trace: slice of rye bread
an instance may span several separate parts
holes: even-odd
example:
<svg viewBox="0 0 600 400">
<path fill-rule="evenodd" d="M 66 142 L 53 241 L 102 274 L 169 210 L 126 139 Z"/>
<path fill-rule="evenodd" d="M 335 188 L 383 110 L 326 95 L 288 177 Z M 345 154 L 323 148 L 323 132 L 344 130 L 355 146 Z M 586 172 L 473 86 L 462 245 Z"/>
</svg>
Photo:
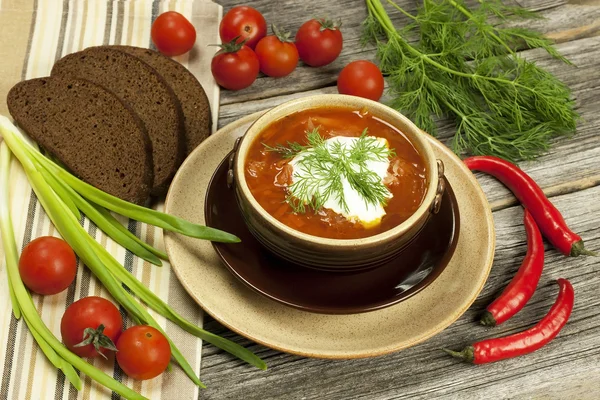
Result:
<svg viewBox="0 0 600 400">
<path fill-rule="evenodd" d="M 70 54 L 57 61 L 52 70 L 52 76 L 73 76 L 87 79 L 106 88 L 114 93 L 137 113 L 146 127 L 152 146 L 154 181 L 151 193 L 157 196 L 164 195 L 184 156 L 183 116 L 179 102 L 172 90 L 155 70 L 138 58 L 126 53 L 105 47 L 93 47 L 82 51 Z"/>
<path fill-rule="evenodd" d="M 178 62 L 158 52 L 148 49 L 137 47 L 116 45 L 108 47 L 128 53 L 141 59 L 157 71 L 165 80 L 173 90 L 180 102 L 184 116 L 186 155 L 196 148 L 200 143 L 210 135 L 211 129 L 211 113 L 209 101 L 203 88 L 196 78 L 188 69 Z"/>
<path fill-rule="evenodd" d="M 7 102 L 9 111 L 19 126 L 24 130 L 40 145 L 56 157 L 77 176 L 101 190 L 127 201 L 140 204 L 148 199 L 152 185 L 152 159 L 151 146 L 144 125 L 134 112 L 114 94 L 100 86 L 88 81 L 69 77 L 49 77 L 23 81 L 14 86 L 8 93 Z"/>
</svg>

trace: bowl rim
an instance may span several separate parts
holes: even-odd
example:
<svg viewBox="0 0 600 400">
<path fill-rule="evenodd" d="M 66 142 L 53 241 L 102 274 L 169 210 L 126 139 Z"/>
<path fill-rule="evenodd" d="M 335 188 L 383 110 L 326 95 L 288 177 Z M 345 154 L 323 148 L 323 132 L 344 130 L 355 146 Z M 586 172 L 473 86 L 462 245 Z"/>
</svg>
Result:
<svg viewBox="0 0 600 400">
<path fill-rule="evenodd" d="M 414 123 L 401 113 L 381 103 L 371 100 L 354 96 L 335 94 L 320 94 L 302 97 L 285 102 L 269 110 L 260 116 L 245 132 L 235 150 L 235 155 L 233 167 L 234 175 L 234 183 L 236 190 L 240 190 L 253 209 L 269 224 L 277 230 L 296 239 L 321 247 L 356 249 L 357 246 L 364 247 L 381 244 L 382 241 L 398 238 L 415 226 L 420 220 L 428 215 L 432 204 L 435 198 L 438 184 L 438 169 L 434 152 L 426 137 L 426 133 L 419 129 Z M 251 193 L 245 178 L 244 167 L 245 156 L 250 146 L 263 129 L 283 117 L 282 113 L 286 111 L 290 114 L 308 109 L 325 107 L 336 108 L 367 108 L 371 112 L 406 135 L 408 140 L 418 149 L 426 164 L 428 183 L 424 198 L 415 212 L 406 220 L 395 227 L 375 235 L 357 239 L 338 239 L 316 236 L 296 230 L 279 221 L 265 210 Z M 398 127 L 399 124 L 382 117 L 382 114 L 396 119 L 407 128 L 408 132 Z"/>
</svg>

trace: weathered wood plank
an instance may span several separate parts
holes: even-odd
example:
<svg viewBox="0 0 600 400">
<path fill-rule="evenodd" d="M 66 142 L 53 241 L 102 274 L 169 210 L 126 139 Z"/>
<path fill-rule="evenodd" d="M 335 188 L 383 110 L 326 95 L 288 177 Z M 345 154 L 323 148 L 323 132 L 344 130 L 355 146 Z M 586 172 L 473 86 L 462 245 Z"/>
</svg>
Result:
<svg viewBox="0 0 600 400">
<path fill-rule="evenodd" d="M 203 399 L 243 398 L 249 399 L 423 399 L 441 396 L 460 399 L 497 398 L 527 398 L 536 397 L 594 399 L 600 398 L 600 389 L 597 384 L 600 374 L 600 301 L 596 293 L 600 284 L 600 267 L 596 258 L 567 258 L 548 248 L 546 252 L 546 265 L 539 288 L 527 307 L 502 326 L 491 329 L 481 327 L 474 321 L 497 291 L 502 289 L 514 274 L 526 250 L 521 207 L 510 207 L 494 214 L 497 237 L 497 247 L 495 261 L 490 277 L 480 297 L 466 314 L 441 334 L 420 345 L 395 354 L 367 360 L 335 361 L 308 359 L 276 352 L 257 345 L 250 346 L 269 361 L 270 369 L 266 372 L 259 372 L 230 359 L 227 355 L 213 351 L 204 351 L 202 379 L 210 388 L 203 392 Z M 483 366 L 473 366 L 456 362 L 439 351 L 442 346 L 459 348 L 476 340 L 513 333 L 528 328 L 545 314 L 556 297 L 558 287 L 553 282 L 558 276 L 570 279 L 576 290 L 576 304 L 570 321 L 556 340 L 545 348 L 528 356 Z M 555 203 L 562 210 L 573 229 L 585 235 L 589 248 L 600 249 L 600 232 L 596 216 L 600 214 L 600 186 L 554 198 Z M 223 329 L 214 321 L 206 325 L 208 329 L 222 333 Z M 249 342 L 234 335 L 243 345 Z"/>
<path fill-rule="evenodd" d="M 528 26 L 546 33 L 546 36 L 558 43 L 564 42 L 596 36 L 600 35 L 600 0 L 595 6 L 586 5 L 567 5 L 550 10 L 544 13 L 548 20 L 537 22 L 542 26 Z M 554 25 L 552 21 L 560 21 L 560 25 Z M 566 9 L 566 12 L 561 12 Z"/>
<path fill-rule="evenodd" d="M 276 79 L 260 76 L 252 86 L 246 89 L 234 92 L 224 90 L 221 94 L 221 105 L 263 99 L 284 94 L 288 94 L 330 86 L 335 83 L 340 70 L 350 61 L 361 59 L 374 59 L 374 50 L 370 45 L 363 50 L 360 45 L 361 25 L 367 14 L 364 1 L 358 0 L 346 0 L 333 2 L 313 1 L 305 1 L 301 2 L 289 0 L 273 2 L 265 0 L 252 1 L 252 6 L 261 11 L 270 25 L 272 23 L 291 30 L 294 34 L 303 22 L 314 17 L 329 16 L 343 21 L 342 31 L 344 38 L 344 50 L 338 59 L 328 66 L 317 68 L 312 68 L 301 63 L 294 73 L 287 77 Z M 535 10 L 545 10 L 564 4 L 565 0 L 528 0 L 523 2 L 523 6 Z M 400 27 L 407 23 L 407 19 L 391 7 L 387 7 L 390 16 L 396 26 Z M 415 11 L 417 3 L 409 0 L 399 0 L 398 4 L 410 12 Z M 217 1 L 225 7 L 225 12 L 238 1 Z M 538 22 L 531 22 L 537 27 L 552 27 L 556 24 Z"/>
</svg>

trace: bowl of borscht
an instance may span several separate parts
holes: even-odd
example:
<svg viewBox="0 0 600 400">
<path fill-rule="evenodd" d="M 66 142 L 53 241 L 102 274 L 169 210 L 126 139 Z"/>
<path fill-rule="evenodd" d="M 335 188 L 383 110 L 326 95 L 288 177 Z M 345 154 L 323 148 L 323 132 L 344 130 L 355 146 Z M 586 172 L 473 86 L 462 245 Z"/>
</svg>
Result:
<svg viewBox="0 0 600 400">
<path fill-rule="evenodd" d="M 376 267 L 391 260 L 419 234 L 432 214 L 439 209 L 444 190 L 443 165 L 436 159 L 425 134 L 403 115 L 380 103 L 358 97 L 341 95 L 317 95 L 293 100 L 280 105 L 263 114 L 236 143 L 230 163 L 228 182 L 235 192 L 236 201 L 246 224 L 253 235 L 267 250 L 284 259 L 306 267 L 334 271 L 346 271 Z"/>
</svg>

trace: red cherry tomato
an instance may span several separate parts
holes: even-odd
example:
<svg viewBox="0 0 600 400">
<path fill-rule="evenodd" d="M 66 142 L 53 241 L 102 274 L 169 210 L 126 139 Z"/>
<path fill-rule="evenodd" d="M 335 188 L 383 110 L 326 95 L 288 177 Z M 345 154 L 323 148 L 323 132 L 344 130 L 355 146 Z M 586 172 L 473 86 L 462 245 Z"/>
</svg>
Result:
<svg viewBox="0 0 600 400">
<path fill-rule="evenodd" d="M 73 281 L 76 275 L 77 265 L 75 254 L 71 247 L 64 241 L 55 237 L 48 236 L 35 239 L 25 246 L 20 257 L 19 264 L 19 269 L 20 275 L 25 285 L 31 290 L 36 293 L 44 295 L 50 295 L 59 293 L 66 289 Z"/>
<path fill-rule="evenodd" d="M 369 61 L 363 60 L 352 62 L 342 69 L 338 78 L 337 85 L 339 93 L 357 96 L 377 101 L 382 96 L 384 89 L 384 80 L 381 72 L 375 64 Z"/>
<path fill-rule="evenodd" d="M 334 61 L 340 55 L 343 45 L 343 40 L 341 31 L 339 29 L 341 23 L 323 19 L 313 19 L 304 23 L 297 32 L 295 39 L 296 46 L 299 53 L 300 59 L 310 66 L 317 67 L 326 65 Z"/>
<path fill-rule="evenodd" d="M 151 37 L 154 44 L 160 52 L 167 56 L 177 56 L 186 53 L 191 50 L 196 40 L 196 31 L 193 25 L 180 13 L 172 11 L 168 11 L 158 16 L 152 25 L 151 32 Z"/>
<path fill-rule="evenodd" d="M 254 81 L 258 75 L 259 69 L 259 61 L 254 51 L 245 45 L 238 44 L 234 41 L 221 45 L 222 49 L 214 56 L 211 62 L 211 69 L 213 76 L 219 85 L 230 90 L 239 90 L 250 86 Z"/>
<path fill-rule="evenodd" d="M 260 70 L 267 75 L 274 77 L 282 77 L 290 74 L 296 67 L 299 59 L 299 55 L 295 45 L 289 39 L 289 33 L 280 31 L 273 25 L 274 35 L 267 36 L 260 40 L 255 49 L 256 54 L 259 60 Z"/>
<path fill-rule="evenodd" d="M 117 362 L 123 371 L 129 376 L 135 379 L 142 380 L 151 379 L 161 374 L 167 367 L 170 361 L 171 355 L 171 350 L 169 342 L 161 332 L 152 327 L 144 325 L 138 325 L 125 330 L 121 335 L 117 343 L 118 351 L 116 355 Z"/>
<path fill-rule="evenodd" d="M 90 296 L 81 299 L 71 304 L 66 310 L 61 320 L 61 333 L 63 341 L 69 350 L 82 357 L 94 357 L 98 356 L 100 351 L 104 355 L 108 354 L 108 350 L 114 350 L 114 346 L 122 331 L 122 318 L 120 313 L 116 306 L 108 300 L 100 297 Z M 83 346 L 76 346 L 84 342 L 90 342 Z"/>
<path fill-rule="evenodd" d="M 244 44 L 253 49 L 262 38 L 266 36 L 267 30 L 266 22 L 262 14 L 257 10 L 248 6 L 236 6 L 229 10 L 223 18 L 220 24 L 219 29 L 220 37 L 223 42 L 231 42 L 233 39 L 238 38 L 238 44 L 245 40 Z"/>
</svg>

